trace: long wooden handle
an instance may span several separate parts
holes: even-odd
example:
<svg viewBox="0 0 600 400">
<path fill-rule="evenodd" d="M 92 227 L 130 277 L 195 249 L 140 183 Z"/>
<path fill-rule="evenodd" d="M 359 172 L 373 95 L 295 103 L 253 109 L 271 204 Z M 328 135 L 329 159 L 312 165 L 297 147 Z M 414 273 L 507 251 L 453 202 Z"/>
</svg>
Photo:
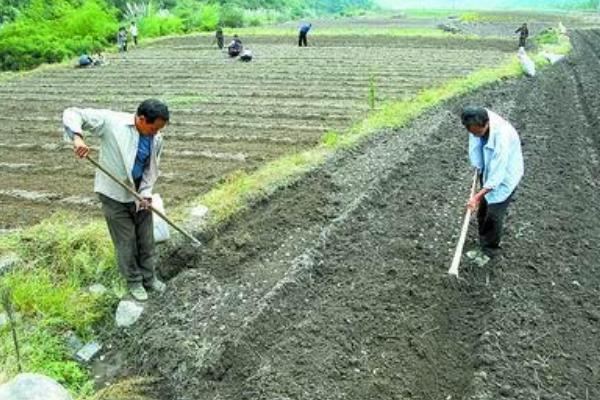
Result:
<svg viewBox="0 0 600 400">
<path fill-rule="evenodd" d="M 120 180 L 103 166 L 98 162 L 92 158 L 88 155 L 86 159 L 105 174 L 111 178 L 114 182 L 118 184 L 125 189 L 131 194 L 139 201 L 143 201 L 145 200 L 139 193 L 129 186 Z M 163 213 L 158 210 L 151 205 L 149 205 L 149 209 L 154 213 L 164 220 L 171 226 L 189 239 L 196 245 L 200 246 L 202 243 L 182 228 L 180 227 L 171 220 Z"/>
<path fill-rule="evenodd" d="M 471 215 L 472 211 L 469 209 L 467 209 L 463 222 L 461 233 L 457 244 L 451 266 L 448 272 L 451 275 L 458 277 L 458 271 L 465 241 L 468 230 Z M 476 187 L 478 174 L 478 170 L 474 172 L 472 185 L 469 198 L 472 198 L 475 194 Z"/>
</svg>

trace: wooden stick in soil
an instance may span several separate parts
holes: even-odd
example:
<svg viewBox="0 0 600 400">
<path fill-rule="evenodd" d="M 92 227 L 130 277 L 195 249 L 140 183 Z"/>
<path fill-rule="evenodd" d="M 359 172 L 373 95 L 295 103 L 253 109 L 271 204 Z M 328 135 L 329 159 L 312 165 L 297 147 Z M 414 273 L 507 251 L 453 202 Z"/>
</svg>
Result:
<svg viewBox="0 0 600 400">
<path fill-rule="evenodd" d="M 86 156 L 86 159 L 95 166 L 108 176 L 116 183 L 125 189 L 131 194 L 139 201 L 144 201 L 145 199 L 134 190 L 126 184 L 122 182 L 114 175 L 104 167 L 98 162 L 89 156 Z M 148 205 L 150 210 L 161 218 L 171 226 L 186 237 L 192 241 L 195 246 L 201 246 L 202 244 L 199 240 L 194 237 L 189 233 L 169 219 L 165 214 L 156 209 L 152 205 Z"/>
<path fill-rule="evenodd" d="M 472 211 L 469 209 L 467 209 L 463 222 L 462 228 L 458 242 L 455 251 L 451 266 L 448 272 L 448 274 L 458 277 L 458 272 L 463 249 L 469 225 L 471 215 Z M 469 198 L 471 198 L 475 195 L 478 173 L 479 172 L 475 171 Z"/>
<path fill-rule="evenodd" d="M 12 297 L 11 292 L 9 288 L 4 288 L 1 294 L 1 298 L 2 304 L 7 314 L 9 320 L 12 333 L 12 336 L 16 354 L 18 371 L 20 374 L 22 371 L 20 349 L 17 335 L 16 330 L 16 324 L 12 304 Z"/>
</svg>

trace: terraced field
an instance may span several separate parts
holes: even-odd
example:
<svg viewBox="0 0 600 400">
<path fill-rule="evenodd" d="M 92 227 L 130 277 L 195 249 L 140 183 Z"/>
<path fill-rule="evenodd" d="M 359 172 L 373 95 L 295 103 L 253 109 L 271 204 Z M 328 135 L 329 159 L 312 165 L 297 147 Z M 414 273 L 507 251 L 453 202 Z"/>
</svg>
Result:
<svg viewBox="0 0 600 400">
<path fill-rule="evenodd" d="M 88 165 L 76 160 L 61 138 L 61 112 L 68 106 L 92 107 L 131 111 L 145 98 L 158 97 L 167 101 L 172 111 L 172 122 L 166 130 L 167 145 L 162 167 L 163 175 L 158 189 L 169 207 L 207 191 L 216 183 L 238 170 L 250 170 L 281 155 L 314 146 L 328 130 L 342 131 L 368 112 L 369 77 L 375 77 L 378 101 L 412 96 L 420 90 L 469 73 L 479 68 L 497 65 L 514 49 L 510 41 L 448 38 L 400 38 L 362 35 L 358 36 L 314 36 L 311 48 L 297 48 L 288 36 L 259 36 L 242 38 L 256 55 L 252 63 L 239 63 L 212 47 L 208 36 L 195 36 L 168 39 L 131 51 L 124 60 L 113 55 L 108 66 L 95 69 L 62 68 L 38 72 L 0 84 L 0 106 L 4 111 L 0 117 L 0 202 L 3 212 L 0 218 L 0 229 L 8 229 L 32 224 L 54 211 L 64 208 L 76 209 L 83 214 L 97 214 L 98 210 L 92 189 L 93 169 Z"/>
</svg>

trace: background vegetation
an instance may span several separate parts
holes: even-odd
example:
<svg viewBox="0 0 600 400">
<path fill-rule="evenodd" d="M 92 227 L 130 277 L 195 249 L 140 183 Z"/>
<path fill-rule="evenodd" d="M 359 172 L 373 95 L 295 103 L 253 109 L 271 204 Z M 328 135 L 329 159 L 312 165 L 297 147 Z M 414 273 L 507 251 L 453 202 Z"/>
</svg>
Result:
<svg viewBox="0 0 600 400">
<path fill-rule="evenodd" d="M 353 15 L 373 7 L 372 0 L 144 0 L 129 2 L 124 0 L 0 0 L 0 70 L 21 70 L 33 68 L 43 63 L 54 63 L 84 53 L 92 53 L 116 42 L 116 32 L 119 26 L 129 26 L 131 21 L 137 21 L 141 38 L 154 37 L 196 31 L 212 31 L 219 25 L 226 27 L 258 26 L 263 24 L 327 14 Z"/>
</svg>

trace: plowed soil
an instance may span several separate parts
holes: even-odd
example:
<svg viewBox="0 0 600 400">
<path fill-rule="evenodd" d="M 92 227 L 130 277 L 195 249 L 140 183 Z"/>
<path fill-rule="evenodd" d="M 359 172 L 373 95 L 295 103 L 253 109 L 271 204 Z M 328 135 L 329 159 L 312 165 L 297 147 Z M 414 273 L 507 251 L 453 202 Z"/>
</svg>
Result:
<svg viewBox="0 0 600 400">
<path fill-rule="evenodd" d="M 151 375 L 161 379 L 155 389 L 161 399 L 366 399 L 579 400 L 600 398 L 600 253 L 597 244 L 600 233 L 600 193 L 598 186 L 600 139 L 598 111 L 600 107 L 600 34 L 591 30 L 573 33 L 574 51 L 568 60 L 544 70 L 537 78 L 506 81 L 441 105 L 404 128 L 379 135 L 356 150 L 341 155 L 293 187 L 289 187 L 240 218 L 214 237 L 201 252 L 185 248 L 175 250 L 162 260 L 163 275 L 170 277 L 168 293 L 149 303 L 145 319 L 131 331 L 117 333 L 116 348 L 125 362 L 121 373 Z M 446 276 L 459 231 L 471 175 L 467 158 L 467 134 L 459 124 L 458 112 L 464 104 L 484 104 L 512 121 L 522 136 L 526 173 L 516 201 L 510 208 L 502 256 L 481 269 L 464 260 L 459 281 Z M 466 249 L 477 245 L 471 232 Z"/>
</svg>

